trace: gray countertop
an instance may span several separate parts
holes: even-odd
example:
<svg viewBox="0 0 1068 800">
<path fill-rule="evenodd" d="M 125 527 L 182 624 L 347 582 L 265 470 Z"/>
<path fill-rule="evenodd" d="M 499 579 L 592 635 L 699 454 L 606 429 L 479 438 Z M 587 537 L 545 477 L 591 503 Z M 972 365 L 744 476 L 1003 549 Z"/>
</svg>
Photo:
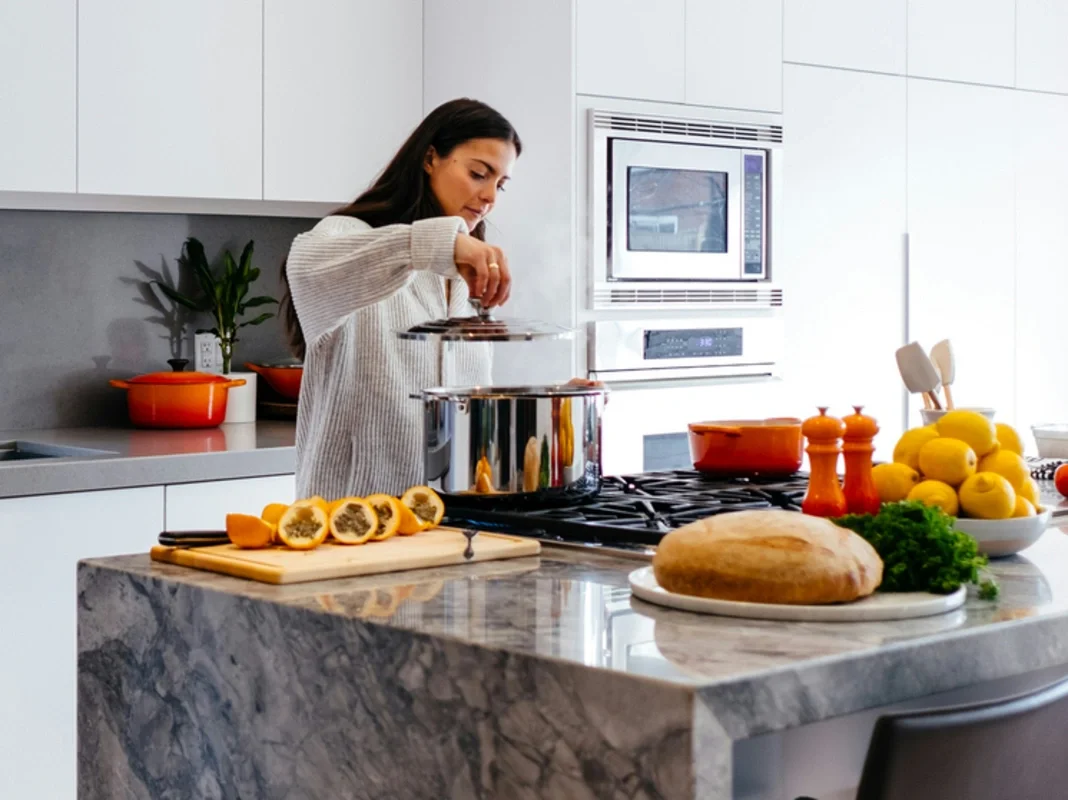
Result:
<svg viewBox="0 0 1068 800">
<path fill-rule="evenodd" d="M 936 617 L 883 623 L 792 623 L 721 618 L 668 610 L 631 598 L 626 577 L 640 562 L 546 548 L 540 557 L 291 586 L 272 586 L 151 562 L 145 555 L 87 561 L 80 568 L 80 682 L 87 705 L 85 722 L 95 730 L 120 730 L 130 699 L 156 693 L 166 714 L 182 708 L 194 732 L 225 723 L 250 771 L 265 769 L 291 739 L 331 764 L 352 746 L 397 781 L 415 781 L 409 797 L 453 796 L 449 781 L 494 777 L 500 797 L 554 796 L 579 763 L 595 760 L 610 774 L 577 772 L 597 796 L 612 796 L 636 775 L 659 792 L 641 796 L 728 797 L 731 741 L 1068 663 L 1068 535 L 1053 527 L 1021 555 L 992 562 L 1003 591 L 996 603 L 970 598 L 965 608 Z M 356 777 L 341 769 L 307 777 L 308 796 L 340 796 Z M 257 715 L 257 691 L 272 696 L 298 684 L 303 700 L 263 721 Z M 165 782 L 226 767 L 224 754 L 217 750 L 175 765 Z M 462 749 L 397 762 L 453 735 Z M 345 720 L 373 720 L 378 743 L 345 728 Z M 686 757 L 650 756 L 670 736 Z M 175 751 L 195 754 L 214 744 L 190 740 Z M 122 645 L 122 676 L 112 674 L 118 663 L 102 657 Z M 135 772 L 144 757 L 130 747 L 124 752 Z M 260 724 L 271 726 L 270 748 L 257 732 Z M 121 680 L 130 698 L 107 693 Z M 103 776 L 99 796 L 114 789 Z M 88 764 L 98 741 L 82 752 Z M 214 775 L 225 787 L 238 778 Z M 225 704 L 225 719 L 212 707 Z"/>
<path fill-rule="evenodd" d="M 0 442 L 14 442 L 82 448 L 98 452 L 93 455 L 0 462 L 0 498 L 82 491 L 290 474 L 295 471 L 295 424 L 291 422 L 262 421 L 253 423 L 223 425 L 216 428 L 188 430 L 158 430 L 127 428 L 81 428 L 16 431 L 0 431 Z"/>
</svg>

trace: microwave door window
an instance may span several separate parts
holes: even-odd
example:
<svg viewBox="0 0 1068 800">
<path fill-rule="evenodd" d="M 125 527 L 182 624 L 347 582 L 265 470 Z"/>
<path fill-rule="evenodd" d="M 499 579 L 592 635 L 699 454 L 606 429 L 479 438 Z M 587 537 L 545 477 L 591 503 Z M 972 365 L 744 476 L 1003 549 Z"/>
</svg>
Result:
<svg viewBox="0 0 1068 800">
<path fill-rule="evenodd" d="M 728 251 L 728 207 L 727 198 L 728 174 L 721 172 L 631 166 L 627 170 L 627 250 L 634 252 L 723 253 Z"/>
</svg>

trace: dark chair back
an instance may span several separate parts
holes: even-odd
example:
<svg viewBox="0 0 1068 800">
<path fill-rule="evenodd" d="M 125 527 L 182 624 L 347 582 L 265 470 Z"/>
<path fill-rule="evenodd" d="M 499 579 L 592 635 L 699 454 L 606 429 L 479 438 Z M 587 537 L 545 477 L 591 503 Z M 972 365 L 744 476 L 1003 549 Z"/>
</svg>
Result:
<svg viewBox="0 0 1068 800">
<path fill-rule="evenodd" d="M 1033 692 L 999 701 L 883 716 L 878 720 L 871 739 L 856 800 L 1051 800 L 1068 797 L 1068 679 Z"/>
</svg>

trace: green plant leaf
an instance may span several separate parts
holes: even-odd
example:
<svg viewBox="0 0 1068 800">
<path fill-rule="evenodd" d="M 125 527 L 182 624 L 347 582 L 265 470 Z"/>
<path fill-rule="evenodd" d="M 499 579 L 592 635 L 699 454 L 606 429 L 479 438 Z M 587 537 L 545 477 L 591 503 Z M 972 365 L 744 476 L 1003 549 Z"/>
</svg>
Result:
<svg viewBox="0 0 1068 800">
<path fill-rule="evenodd" d="M 255 282 L 259 277 L 262 271 L 258 268 L 252 268 L 248 274 L 247 278 L 250 283 Z"/>
<path fill-rule="evenodd" d="M 237 327 L 243 327 L 251 325 L 258 325 L 271 318 L 275 315 L 268 312 L 267 313 L 263 313 L 252 319 L 242 323 Z"/>
<path fill-rule="evenodd" d="M 247 308 L 256 307 L 271 304 L 277 304 L 278 302 L 275 298 L 268 296 L 257 296 L 243 302 L 241 309 L 242 314 Z"/>
<path fill-rule="evenodd" d="M 166 296 L 174 302 L 191 310 L 196 311 L 205 311 L 204 304 L 188 297 L 174 289 L 162 283 L 156 282 L 155 284 L 160 290 Z"/>
<path fill-rule="evenodd" d="M 215 296 L 215 279 L 209 266 L 203 246 L 195 237 L 189 237 L 183 247 L 183 255 L 180 261 L 192 268 L 202 291 L 209 298 Z"/>
<path fill-rule="evenodd" d="M 250 275 L 252 267 L 251 262 L 254 246 L 254 241 L 250 240 L 243 249 L 240 259 L 240 273 L 248 283 L 256 279 Z"/>
</svg>

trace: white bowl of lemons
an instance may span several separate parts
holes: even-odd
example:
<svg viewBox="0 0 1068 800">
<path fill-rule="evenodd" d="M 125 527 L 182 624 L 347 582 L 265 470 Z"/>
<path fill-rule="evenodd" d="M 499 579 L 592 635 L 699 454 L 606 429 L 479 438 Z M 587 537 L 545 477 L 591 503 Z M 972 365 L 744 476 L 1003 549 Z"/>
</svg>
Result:
<svg viewBox="0 0 1068 800">
<path fill-rule="evenodd" d="M 956 528 L 976 538 L 981 552 L 994 557 L 1012 554 L 1034 543 L 1049 523 L 1051 512 L 1039 506 L 1039 490 L 1022 455 L 1022 444 L 1016 431 L 1006 423 L 994 423 L 982 409 L 956 409 L 941 414 L 933 423 L 906 431 L 895 446 L 893 463 L 877 465 L 873 472 L 881 502 L 916 501 L 939 508 L 957 519 Z"/>
<path fill-rule="evenodd" d="M 994 520 L 958 517 L 954 527 L 972 536 L 977 541 L 980 551 L 990 557 L 1001 557 L 1014 554 L 1034 544 L 1041 536 L 1050 522 L 1052 511 L 1048 509 L 1040 509 L 1034 516 Z"/>
</svg>

